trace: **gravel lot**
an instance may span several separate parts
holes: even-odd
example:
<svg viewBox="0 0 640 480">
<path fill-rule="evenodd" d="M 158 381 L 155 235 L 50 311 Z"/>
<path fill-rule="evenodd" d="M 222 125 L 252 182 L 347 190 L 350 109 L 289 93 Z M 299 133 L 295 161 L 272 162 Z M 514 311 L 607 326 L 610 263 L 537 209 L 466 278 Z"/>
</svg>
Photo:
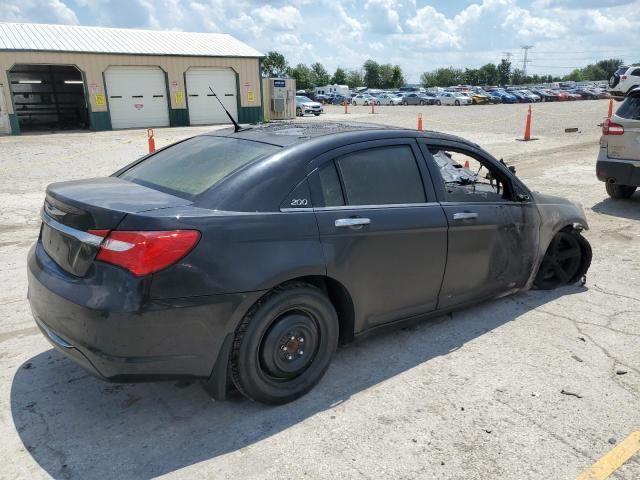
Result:
<svg viewBox="0 0 640 480">
<path fill-rule="evenodd" d="M 531 187 L 582 202 L 592 227 L 586 234 L 593 246 L 594 260 L 585 286 L 516 295 L 340 349 L 324 380 L 310 394 L 292 404 L 269 408 L 239 399 L 220 403 L 211 400 L 198 385 L 184 382 L 114 385 L 93 378 L 49 347 L 33 323 L 26 300 L 26 252 L 37 236 L 38 216 L 45 186 L 53 181 L 106 175 L 146 152 L 146 130 L 0 137 L 0 284 L 0 466 L 0 478 L 168 478 L 301 478 L 572 479 L 640 426 L 640 322 L 640 192 L 628 201 L 611 201 L 594 175 L 600 124 L 609 106 L 605 100 L 534 105 L 533 142 L 520 143 L 527 105 L 455 107 L 378 107 L 375 115 L 365 107 L 351 107 L 348 117 L 341 107 L 326 107 L 326 115 L 296 121 L 344 120 L 374 122 L 415 128 L 420 111 L 426 128 L 459 134 L 479 143 L 518 168 L 518 175 Z M 159 146 L 212 128 L 156 129 Z M 640 453 L 635 455 L 610 478 L 640 479 Z M 577 126 L 579 133 L 563 132 Z"/>
</svg>

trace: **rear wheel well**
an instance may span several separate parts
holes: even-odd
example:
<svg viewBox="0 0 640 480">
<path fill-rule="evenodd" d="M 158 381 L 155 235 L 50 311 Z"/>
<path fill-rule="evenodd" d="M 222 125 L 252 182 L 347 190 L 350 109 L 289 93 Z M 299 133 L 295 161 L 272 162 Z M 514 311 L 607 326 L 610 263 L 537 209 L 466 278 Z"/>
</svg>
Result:
<svg viewBox="0 0 640 480">
<path fill-rule="evenodd" d="M 337 313 L 339 322 L 339 340 L 340 344 L 345 344 L 351 342 L 354 337 L 355 320 L 354 305 L 350 294 L 344 285 L 331 277 L 318 275 L 312 276 L 304 276 L 291 279 L 283 283 L 298 282 L 306 282 L 319 288 L 326 294 L 333 305 Z M 274 287 L 276 289 L 279 285 Z"/>
</svg>

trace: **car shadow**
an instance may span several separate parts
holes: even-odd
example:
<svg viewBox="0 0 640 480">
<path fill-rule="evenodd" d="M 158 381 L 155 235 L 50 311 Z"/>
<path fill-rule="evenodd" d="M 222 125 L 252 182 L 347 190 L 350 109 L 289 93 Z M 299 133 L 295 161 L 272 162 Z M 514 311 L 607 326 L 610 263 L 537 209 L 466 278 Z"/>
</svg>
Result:
<svg viewBox="0 0 640 480">
<path fill-rule="evenodd" d="M 631 198 L 627 199 L 619 199 L 607 198 L 593 205 L 592 210 L 597 213 L 634 220 L 640 220 L 640 190 L 637 190 Z"/>
<path fill-rule="evenodd" d="M 318 413 L 335 407 L 357 393 L 437 357 L 446 355 L 474 339 L 517 319 L 522 315 L 561 296 L 577 294 L 586 291 L 585 287 L 572 286 L 550 291 L 534 291 L 505 298 L 421 323 L 415 326 L 374 336 L 339 349 L 329 370 L 319 385 L 304 397 L 288 405 L 269 407 L 238 398 L 223 402 L 212 401 L 198 383 L 184 381 L 130 384 L 109 384 L 93 377 L 54 350 L 48 350 L 28 360 L 15 372 L 10 398 L 13 421 L 25 448 L 45 471 L 54 478 L 151 478 L 228 453 L 237 451 L 285 430 Z"/>
</svg>

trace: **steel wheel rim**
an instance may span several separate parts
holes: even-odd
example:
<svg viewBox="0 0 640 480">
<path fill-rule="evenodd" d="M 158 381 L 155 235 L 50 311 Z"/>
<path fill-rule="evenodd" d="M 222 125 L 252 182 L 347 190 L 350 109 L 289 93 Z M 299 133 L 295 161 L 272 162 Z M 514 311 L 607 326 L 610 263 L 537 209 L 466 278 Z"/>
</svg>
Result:
<svg viewBox="0 0 640 480">
<path fill-rule="evenodd" d="M 308 370 L 318 352 L 320 344 L 320 331 L 318 323 L 310 313 L 302 310 L 291 310 L 280 315 L 271 325 L 261 340 L 258 354 L 261 371 L 267 377 L 276 381 L 288 381 L 298 377 Z"/>
</svg>

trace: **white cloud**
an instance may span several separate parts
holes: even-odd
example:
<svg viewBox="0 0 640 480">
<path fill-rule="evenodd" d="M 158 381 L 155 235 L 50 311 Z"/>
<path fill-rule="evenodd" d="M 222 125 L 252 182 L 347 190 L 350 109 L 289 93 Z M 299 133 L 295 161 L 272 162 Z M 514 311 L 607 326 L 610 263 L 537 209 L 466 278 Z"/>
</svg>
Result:
<svg viewBox="0 0 640 480">
<path fill-rule="evenodd" d="M 301 18 L 299 10 L 295 7 L 290 5 L 278 8 L 275 8 L 270 5 L 264 5 L 252 11 L 251 16 L 259 19 L 259 22 L 263 28 L 267 28 L 275 30 L 293 30 L 297 28 L 301 22 Z"/>
<path fill-rule="evenodd" d="M 382 34 L 401 33 L 403 30 L 401 24 L 399 11 L 401 11 L 402 6 L 401 2 L 394 0 L 367 0 L 364 6 L 367 16 L 368 23 L 372 32 Z"/>
<path fill-rule="evenodd" d="M 0 3 L 0 20 L 10 22 L 34 22 L 47 23 L 70 24 L 78 24 L 79 22 L 77 17 L 73 10 L 59 0 L 20 0 L 19 2 L 11 3 L 4 1 Z"/>
</svg>

